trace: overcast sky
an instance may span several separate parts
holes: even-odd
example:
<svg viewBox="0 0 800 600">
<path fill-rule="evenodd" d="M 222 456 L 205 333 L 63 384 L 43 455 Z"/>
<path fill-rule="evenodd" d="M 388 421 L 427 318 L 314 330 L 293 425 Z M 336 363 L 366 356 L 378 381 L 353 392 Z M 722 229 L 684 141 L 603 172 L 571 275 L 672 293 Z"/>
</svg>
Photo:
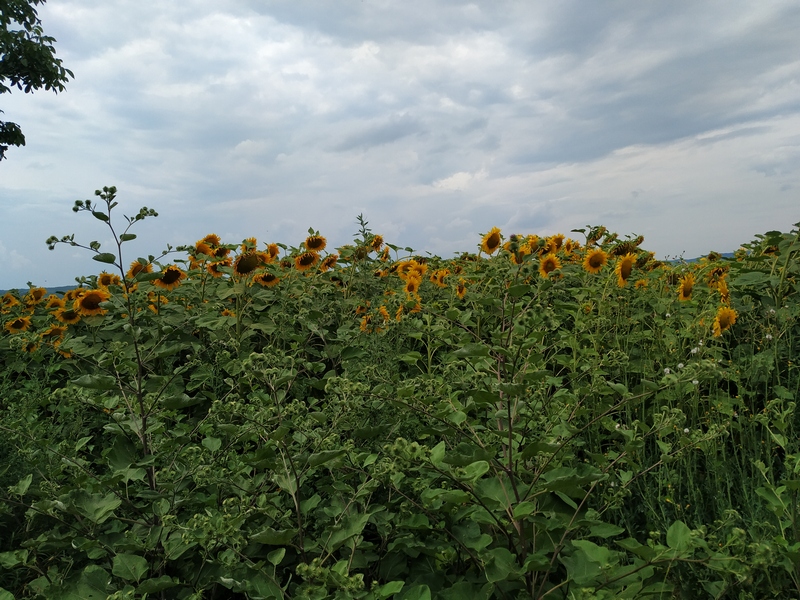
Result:
<svg viewBox="0 0 800 600">
<path fill-rule="evenodd" d="M 15 92 L 0 96 L 1 118 L 21 124 L 28 146 L 10 149 L 0 169 L 0 287 L 71 284 L 76 276 L 98 273 L 102 266 L 78 249 L 60 246 L 50 253 L 43 242 L 48 236 L 76 233 L 76 240 L 110 242 L 101 222 L 70 210 L 74 200 L 88 198 L 103 185 L 117 185 L 120 212 L 133 216 L 143 204 L 158 210 L 159 218 L 136 225 L 139 238 L 126 248 L 126 262 L 215 232 L 232 244 L 250 236 L 297 246 L 311 226 L 338 246 L 352 241 L 359 213 L 390 242 L 443 256 L 476 249 L 480 234 L 497 225 L 505 233 L 550 234 L 601 223 L 620 234 L 644 234 L 644 247 L 664 256 L 731 250 L 772 228 L 788 232 L 800 218 L 800 9 L 798 1 L 527 1 L 273 0 L 50 0 L 38 10 L 46 33 L 55 37 L 58 55 L 75 75 L 64 94 Z"/>
</svg>

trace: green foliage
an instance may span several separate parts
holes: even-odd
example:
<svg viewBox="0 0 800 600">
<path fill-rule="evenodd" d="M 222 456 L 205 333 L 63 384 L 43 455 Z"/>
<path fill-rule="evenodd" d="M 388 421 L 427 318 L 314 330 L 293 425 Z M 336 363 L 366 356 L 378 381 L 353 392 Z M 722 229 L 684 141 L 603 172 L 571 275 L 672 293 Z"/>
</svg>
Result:
<svg viewBox="0 0 800 600">
<path fill-rule="evenodd" d="M 120 234 L 115 224 L 116 189 L 103 188 L 100 205 L 80 200 L 74 210 L 91 214 L 112 233 L 113 252 L 63 236 L 46 242 L 83 247 L 120 273 L 86 277 L 68 298 L 45 297 L 43 291 L 2 298 L 0 459 L 0 598 L 346 598 L 380 599 L 517 598 L 792 598 L 800 589 L 797 501 L 800 467 L 797 429 L 798 233 L 770 233 L 747 245 L 733 262 L 711 256 L 696 264 L 660 265 L 638 247 L 642 240 L 620 240 L 598 228 L 587 229 L 585 247 L 567 239 L 514 236 L 491 257 L 413 258 L 413 251 L 385 245 L 361 217 L 354 243 L 320 257 L 313 248 L 327 244 L 314 229 L 299 247 L 258 248 L 255 239 L 228 245 L 212 235 L 180 249 L 188 259 L 161 265 L 168 253 L 136 259 L 126 272 L 123 251 L 132 226 L 155 212 L 143 207 Z M 609 262 L 594 274 L 583 263 L 597 249 Z M 541 274 L 546 255 L 559 257 L 560 268 Z M 719 319 L 723 308 L 736 312 L 735 322 Z M 632 260 L 629 274 L 614 267 Z"/>
<path fill-rule="evenodd" d="M 54 38 L 44 34 L 36 9 L 36 5 L 43 4 L 45 0 L 0 0 L 0 94 L 9 92 L 15 87 L 27 93 L 40 89 L 59 91 L 64 91 L 66 81 L 74 76 L 71 71 L 62 66 L 62 60 L 55 58 Z M 25 138 L 20 128 L 16 123 L 0 121 L 0 161 L 8 145 L 19 146 L 25 145 Z"/>
</svg>

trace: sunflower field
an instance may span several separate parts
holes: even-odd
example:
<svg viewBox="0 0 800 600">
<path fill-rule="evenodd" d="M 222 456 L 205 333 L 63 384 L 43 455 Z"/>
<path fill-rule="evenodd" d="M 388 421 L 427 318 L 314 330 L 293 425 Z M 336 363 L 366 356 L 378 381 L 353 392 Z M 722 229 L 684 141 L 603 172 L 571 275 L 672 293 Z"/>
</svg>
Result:
<svg viewBox="0 0 800 600">
<path fill-rule="evenodd" d="M 1 296 L 0 314 L 0 599 L 397 599 L 800 598 L 800 369 L 800 222 L 789 233 L 767 232 L 728 257 L 713 253 L 697 261 L 660 262 L 635 239 L 590 226 L 562 235 L 507 234 L 494 227 L 470 251 L 446 260 L 390 245 L 360 217 L 354 242 L 335 249 L 315 230 L 296 247 L 249 238 L 233 244 L 210 233 L 195 243 L 133 260 L 124 253 L 141 221 L 157 216 L 151 208 L 120 217 L 113 186 L 72 207 L 97 219 L 114 241 L 111 249 L 67 235 L 46 240 L 52 250 L 64 245 L 84 248 L 105 270 L 56 295 L 37 287 Z"/>
</svg>

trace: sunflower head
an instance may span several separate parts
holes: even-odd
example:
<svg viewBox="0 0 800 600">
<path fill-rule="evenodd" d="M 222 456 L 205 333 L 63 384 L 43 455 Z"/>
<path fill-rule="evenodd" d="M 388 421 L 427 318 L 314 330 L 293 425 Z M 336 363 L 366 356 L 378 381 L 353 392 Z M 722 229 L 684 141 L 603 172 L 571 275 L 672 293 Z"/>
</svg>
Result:
<svg viewBox="0 0 800 600">
<path fill-rule="evenodd" d="M 4 328 L 9 332 L 13 334 L 22 332 L 26 331 L 30 328 L 31 324 L 31 317 L 19 317 L 8 320 L 5 324 Z"/>
<path fill-rule="evenodd" d="M 0 300 L 0 307 L 4 312 L 9 310 L 15 306 L 20 305 L 20 302 L 15 295 L 10 292 L 5 293 Z"/>
<path fill-rule="evenodd" d="M 632 253 L 628 253 L 618 259 L 615 269 L 615 272 L 617 276 L 617 283 L 619 287 L 625 287 L 626 284 L 631 275 L 634 266 L 636 261 L 636 255 Z"/>
<path fill-rule="evenodd" d="M 561 268 L 561 262 L 555 254 L 549 253 L 540 259 L 539 274 L 546 279 L 554 271 Z"/>
<path fill-rule="evenodd" d="M 490 255 L 497 251 L 502 246 L 501 230 L 497 227 L 493 227 L 490 231 L 483 236 L 481 243 L 481 250 Z"/>
<path fill-rule="evenodd" d="M 262 253 L 252 250 L 239 255 L 233 263 L 233 271 L 238 276 L 242 276 L 249 275 L 264 263 L 263 257 Z"/>
<path fill-rule="evenodd" d="M 107 311 L 99 305 L 109 300 L 111 296 L 105 289 L 97 289 L 95 290 L 88 290 L 79 297 L 74 300 L 73 305 L 73 310 L 82 316 L 104 315 Z"/>
<path fill-rule="evenodd" d="M 680 279 L 679 294 L 679 301 L 687 301 L 691 299 L 692 291 L 695 283 L 695 279 L 693 274 L 689 273 Z"/>
<path fill-rule="evenodd" d="M 256 283 L 265 287 L 272 287 L 278 284 L 280 280 L 277 276 L 269 272 L 265 272 L 257 274 L 253 278 L 253 283 Z"/>
<path fill-rule="evenodd" d="M 138 274 L 145 273 L 152 273 L 152 264 L 148 263 L 143 264 L 137 260 L 132 262 L 126 276 L 129 279 L 135 279 Z"/>
<path fill-rule="evenodd" d="M 723 306 L 718 309 L 713 325 L 713 334 L 715 337 L 719 337 L 735 323 L 738 315 L 736 311 L 726 306 Z"/>
<path fill-rule="evenodd" d="M 158 279 L 153 280 L 153 284 L 160 288 L 168 291 L 177 288 L 186 274 L 178 267 L 174 265 L 169 265 L 166 269 L 162 270 L 161 275 Z"/>
<path fill-rule="evenodd" d="M 43 300 L 46 294 L 46 289 L 39 287 L 32 287 L 26 294 L 23 299 L 23 300 L 27 306 L 32 306 L 37 304 Z"/>
<path fill-rule="evenodd" d="M 583 263 L 583 269 L 592 274 L 597 274 L 607 262 L 609 256 L 600 248 L 593 248 L 586 253 Z"/>
<path fill-rule="evenodd" d="M 319 267 L 320 272 L 325 272 L 329 270 L 334 268 L 339 258 L 339 254 L 330 254 L 323 259 Z"/>
<path fill-rule="evenodd" d="M 78 323 L 81 319 L 81 315 L 73 308 L 61 307 L 63 308 L 56 309 L 53 314 L 56 319 L 60 322 L 66 324 L 74 324 Z"/>
<path fill-rule="evenodd" d="M 101 272 L 97 277 L 97 285 L 103 288 L 107 288 L 110 286 L 117 286 L 121 284 L 121 280 L 118 275 L 112 274 L 105 272 Z"/>
<path fill-rule="evenodd" d="M 306 271 L 312 268 L 319 262 L 319 256 L 316 252 L 312 252 L 308 251 L 301 254 L 296 257 L 294 262 L 296 270 L 302 271 Z"/>
<path fill-rule="evenodd" d="M 375 252 L 380 252 L 384 244 L 384 240 L 382 236 L 377 234 L 372 237 L 370 244 L 372 248 Z"/>
<path fill-rule="evenodd" d="M 216 278 L 222 277 L 225 273 L 221 270 L 223 266 L 224 267 L 230 267 L 232 264 L 232 259 L 226 257 L 225 259 L 213 262 L 209 262 L 206 266 L 206 269 L 209 274 Z"/>
<path fill-rule="evenodd" d="M 317 235 L 309 235 L 305 241 L 305 246 L 308 251 L 313 252 L 320 252 L 325 249 L 327 245 L 327 241 L 324 237 Z"/>
</svg>

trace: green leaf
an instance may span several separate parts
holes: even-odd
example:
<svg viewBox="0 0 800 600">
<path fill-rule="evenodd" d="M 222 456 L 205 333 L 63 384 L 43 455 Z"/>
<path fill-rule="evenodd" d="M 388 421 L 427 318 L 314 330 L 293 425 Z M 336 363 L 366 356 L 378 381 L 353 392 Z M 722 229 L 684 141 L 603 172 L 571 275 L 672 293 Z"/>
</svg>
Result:
<svg viewBox="0 0 800 600">
<path fill-rule="evenodd" d="M 488 347 L 482 344 L 474 343 L 464 344 L 464 346 L 453 352 L 453 356 L 460 358 L 473 357 L 484 357 L 489 356 L 490 351 Z"/>
<path fill-rule="evenodd" d="M 510 287 L 508 291 L 509 295 L 514 298 L 518 298 L 522 296 L 531 290 L 531 286 L 527 284 L 519 284 Z"/>
<path fill-rule="evenodd" d="M 9 569 L 25 563 L 27 559 L 29 552 L 28 550 L 17 550 L 0 553 L 0 566 Z"/>
<path fill-rule="evenodd" d="M 179 585 L 180 581 L 166 575 L 164 575 L 157 578 L 148 579 L 140 583 L 136 590 L 138 594 L 154 594 L 159 592 Z"/>
<path fill-rule="evenodd" d="M 687 525 L 679 520 L 673 523 L 669 528 L 667 532 L 667 547 L 680 551 L 689 550 L 692 546 L 692 542 L 691 531 Z"/>
<path fill-rule="evenodd" d="M 111 253 L 99 253 L 91 257 L 95 261 L 107 264 L 116 264 L 116 256 Z"/>
<path fill-rule="evenodd" d="M 278 548 L 268 554 L 267 558 L 270 563 L 277 567 L 282 561 L 284 557 L 286 552 L 286 548 Z"/>
<path fill-rule="evenodd" d="M 511 579 L 517 579 L 520 573 L 520 569 L 516 562 L 515 557 L 507 548 L 495 548 L 485 553 L 482 557 L 485 562 L 485 575 L 488 582 L 493 583 L 500 581 L 505 581 Z"/>
<path fill-rule="evenodd" d="M 93 522 L 98 524 L 104 522 L 122 502 L 120 498 L 112 494 L 102 496 L 99 494 L 88 494 L 84 492 L 76 497 L 75 502 L 75 506 L 78 511 Z"/>
<path fill-rule="evenodd" d="M 431 592 L 429 587 L 424 584 L 418 584 L 401 593 L 396 600 L 431 600 Z"/>
<path fill-rule="evenodd" d="M 338 450 L 329 450 L 311 454 L 308 459 L 308 464 L 312 467 L 316 467 L 339 458 L 346 454 L 346 450 L 342 449 Z"/>
<path fill-rule="evenodd" d="M 98 211 L 92 211 L 92 215 L 99 220 L 106 222 L 110 221 L 108 215 Z"/>
<path fill-rule="evenodd" d="M 593 537 L 599 537 L 604 539 L 618 535 L 624 532 L 624 528 L 614 525 L 606 523 L 601 523 L 591 527 L 590 530 L 589 535 Z"/>
<path fill-rule="evenodd" d="M 212 452 L 215 452 L 220 449 L 222 443 L 221 439 L 214 437 L 206 437 L 201 442 L 203 446 Z"/>
<path fill-rule="evenodd" d="M 78 386 L 85 388 L 99 390 L 111 390 L 117 388 L 117 381 L 113 376 L 105 375 L 95 375 L 85 374 L 71 381 L 72 383 Z"/>
<path fill-rule="evenodd" d="M 117 576 L 128 581 L 134 581 L 138 582 L 149 569 L 148 563 L 146 559 L 140 556 L 132 554 L 117 554 L 113 560 L 112 573 Z"/>
<path fill-rule="evenodd" d="M 292 529 L 282 530 L 276 530 L 270 527 L 268 527 L 263 530 L 255 534 L 250 537 L 251 540 L 262 544 L 280 546 L 288 544 L 293 540 L 296 534 L 296 530 Z"/>
<path fill-rule="evenodd" d="M 68 600 L 106 600 L 109 592 L 108 588 L 111 579 L 107 572 L 102 568 L 96 565 L 90 565 L 84 569 L 78 582 L 74 593 L 67 596 Z"/>
<path fill-rule="evenodd" d="M 14 596 L 9 592 L 8 591 L 1 587 L 0 588 L 0 600 L 15 600 Z"/>
<path fill-rule="evenodd" d="M 127 234 L 121 234 L 119 237 L 120 241 L 123 242 L 130 241 L 136 239 L 136 234 L 129 234 L 125 233 Z"/>
<path fill-rule="evenodd" d="M 399 593 L 405 585 L 405 581 L 392 581 L 383 585 L 375 591 L 376 599 L 379 600 L 384 600 L 395 594 Z"/>
<path fill-rule="evenodd" d="M 10 493 L 19 495 L 24 496 L 29 488 L 31 484 L 33 476 L 32 474 L 28 474 L 28 475 L 20 480 L 16 485 L 11 487 L 9 490 Z"/>
</svg>

